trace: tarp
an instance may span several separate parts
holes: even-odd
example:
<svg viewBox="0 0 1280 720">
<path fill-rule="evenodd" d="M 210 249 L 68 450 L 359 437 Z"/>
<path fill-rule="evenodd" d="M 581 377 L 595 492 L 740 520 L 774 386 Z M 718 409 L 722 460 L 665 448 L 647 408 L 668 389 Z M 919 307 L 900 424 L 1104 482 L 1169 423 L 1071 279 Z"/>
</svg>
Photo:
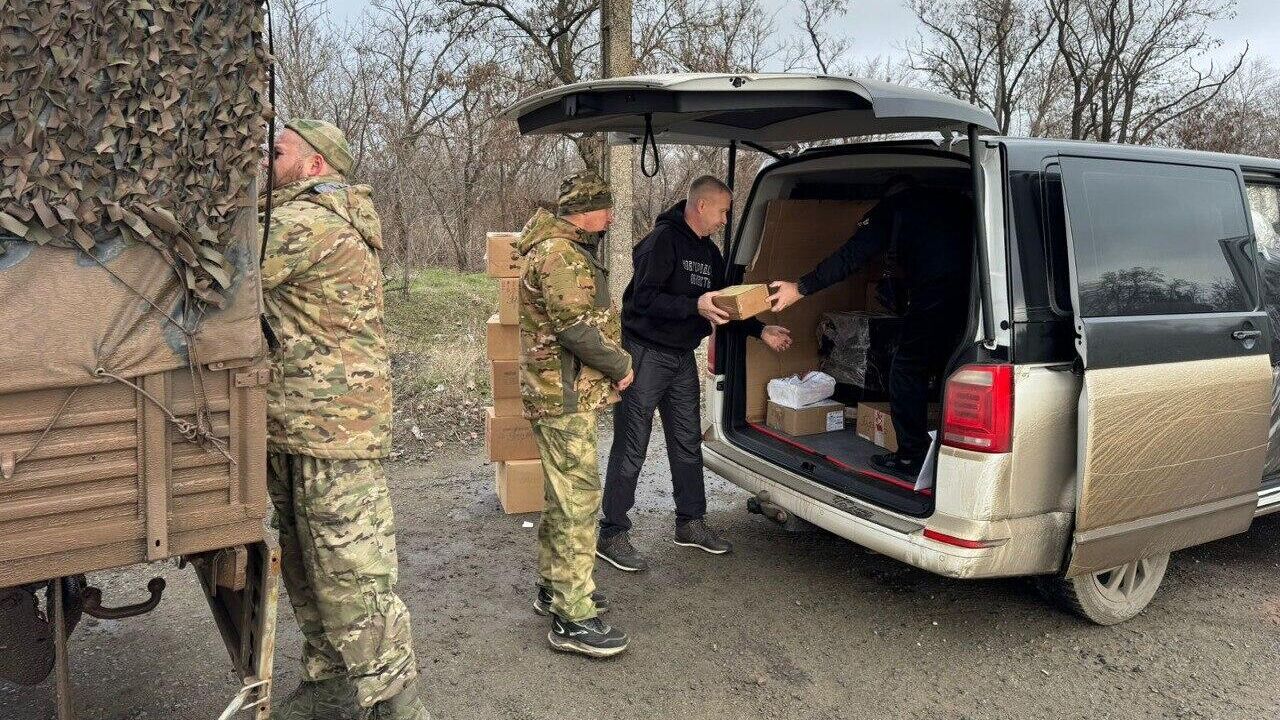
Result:
<svg viewBox="0 0 1280 720">
<path fill-rule="evenodd" d="M 255 185 L 269 110 L 265 95 L 267 56 L 261 32 L 264 11 L 258 2 L 212 3 L 202 0 L 8 0 L 0 4 L 0 392 L 90 383 L 97 368 L 128 378 L 183 367 L 190 358 L 201 364 L 253 357 L 264 353 L 258 318 L 261 308 Z"/>
</svg>

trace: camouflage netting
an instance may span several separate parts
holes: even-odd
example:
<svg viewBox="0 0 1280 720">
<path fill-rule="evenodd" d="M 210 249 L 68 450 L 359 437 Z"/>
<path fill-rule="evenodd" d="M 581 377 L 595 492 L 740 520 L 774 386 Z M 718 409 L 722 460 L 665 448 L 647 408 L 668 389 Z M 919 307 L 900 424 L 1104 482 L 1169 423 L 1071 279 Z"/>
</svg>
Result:
<svg viewBox="0 0 1280 720">
<path fill-rule="evenodd" d="M 0 256 L 15 237 L 40 245 L 90 249 L 119 238 L 156 247 L 198 300 L 221 308 L 234 270 L 224 254 L 228 228 L 239 211 L 255 204 L 251 191 L 265 135 L 267 53 L 260 39 L 263 11 L 259 2 L 176 0 L 1 0 L 0 9 Z"/>
</svg>

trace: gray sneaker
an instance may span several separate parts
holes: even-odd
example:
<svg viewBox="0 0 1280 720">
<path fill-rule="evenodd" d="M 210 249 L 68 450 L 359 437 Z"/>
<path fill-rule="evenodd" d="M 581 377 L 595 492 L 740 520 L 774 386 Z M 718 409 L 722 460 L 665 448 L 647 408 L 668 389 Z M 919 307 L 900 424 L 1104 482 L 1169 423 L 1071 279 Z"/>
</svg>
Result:
<svg viewBox="0 0 1280 720">
<path fill-rule="evenodd" d="M 700 518 L 676 525 L 675 544 L 686 547 L 694 547 L 709 553 L 719 555 L 732 551 L 732 544 L 720 537 L 707 526 L 704 519 Z"/>
<path fill-rule="evenodd" d="M 647 570 L 649 565 L 630 543 L 628 533 L 624 531 L 608 538 L 601 537 L 597 544 L 596 555 L 605 560 L 620 570 L 628 572 L 641 572 Z"/>
</svg>

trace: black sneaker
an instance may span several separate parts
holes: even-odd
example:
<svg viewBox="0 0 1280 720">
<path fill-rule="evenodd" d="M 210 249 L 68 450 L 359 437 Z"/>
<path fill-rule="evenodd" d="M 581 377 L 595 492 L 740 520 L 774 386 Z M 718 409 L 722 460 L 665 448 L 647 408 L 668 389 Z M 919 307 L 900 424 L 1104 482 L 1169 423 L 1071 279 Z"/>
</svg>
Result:
<svg viewBox="0 0 1280 720">
<path fill-rule="evenodd" d="M 599 538 L 595 555 L 605 560 L 620 570 L 628 572 L 641 572 L 648 569 L 649 565 L 630 543 L 628 533 L 624 531 L 607 538 L 603 537 Z"/>
<path fill-rule="evenodd" d="M 551 613 L 552 597 L 550 589 L 540 584 L 537 587 L 537 596 L 534 602 L 533 607 L 537 615 L 546 616 Z M 592 593 L 591 598 L 599 614 L 607 612 L 610 608 L 610 602 L 605 594 L 597 590 Z"/>
<path fill-rule="evenodd" d="M 553 614 L 551 630 L 548 634 L 548 639 L 553 648 L 562 651 L 579 653 L 595 658 L 604 658 L 614 656 L 626 650 L 628 643 L 628 637 L 624 632 L 605 623 L 597 617 L 575 622 L 564 620 Z"/>
<path fill-rule="evenodd" d="M 686 547 L 695 547 L 709 553 L 718 555 L 727 553 L 732 550 L 732 544 L 720 537 L 707 526 L 704 519 L 700 518 L 676 525 L 675 544 Z"/>
<path fill-rule="evenodd" d="M 879 469 L 906 480 L 915 481 L 918 476 L 923 465 L 923 458 L 913 459 L 905 458 L 895 453 L 888 453 L 872 456 L 871 461 Z"/>
</svg>

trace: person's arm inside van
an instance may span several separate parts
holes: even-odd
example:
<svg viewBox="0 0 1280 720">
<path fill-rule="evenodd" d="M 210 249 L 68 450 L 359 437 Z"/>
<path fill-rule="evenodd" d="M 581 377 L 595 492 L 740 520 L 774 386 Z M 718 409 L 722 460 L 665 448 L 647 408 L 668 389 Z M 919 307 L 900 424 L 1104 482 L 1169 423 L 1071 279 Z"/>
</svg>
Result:
<svg viewBox="0 0 1280 720">
<path fill-rule="evenodd" d="M 781 311 L 805 296 L 811 295 L 839 282 L 863 268 L 869 260 L 885 251 L 889 244 L 893 208 L 890 203 L 881 203 L 874 208 L 859 225 L 854 235 L 842 245 L 840 249 L 825 259 L 797 282 L 775 281 L 770 283 L 771 294 L 769 300 L 774 311 Z"/>
</svg>

